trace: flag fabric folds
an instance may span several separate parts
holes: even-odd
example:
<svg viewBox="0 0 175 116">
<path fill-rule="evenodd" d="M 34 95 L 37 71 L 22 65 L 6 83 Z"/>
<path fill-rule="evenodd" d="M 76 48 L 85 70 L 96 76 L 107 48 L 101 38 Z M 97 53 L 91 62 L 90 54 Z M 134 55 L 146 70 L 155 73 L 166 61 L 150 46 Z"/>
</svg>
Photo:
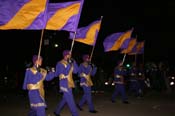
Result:
<svg viewBox="0 0 175 116">
<path fill-rule="evenodd" d="M 101 24 L 101 20 L 99 20 L 92 22 L 92 23 L 85 27 L 80 27 L 82 28 L 77 29 L 75 40 L 75 41 L 89 45 L 93 45 L 91 46 L 95 45 L 96 41 L 100 28 Z M 74 35 L 74 33 L 70 33 L 70 38 L 73 39 Z"/>
<path fill-rule="evenodd" d="M 46 18 L 45 13 L 47 2 L 47 0 L 1 0 L 0 3 L 0 28 L 1 30 L 16 29 L 43 29 L 45 26 Z"/>
<path fill-rule="evenodd" d="M 124 54 L 130 53 L 136 44 L 137 42 L 137 40 L 135 38 L 130 40 L 127 48 L 122 50 L 121 53 Z"/>
<path fill-rule="evenodd" d="M 131 30 L 124 32 L 122 32 L 114 33 L 106 37 L 103 43 L 104 49 L 105 52 L 114 51 L 121 49 L 123 49 L 127 48 L 128 45 L 131 38 L 131 37 L 133 30 L 132 28 Z"/>
<path fill-rule="evenodd" d="M 144 47 L 145 41 L 141 41 L 143 42 L 137 42 L 137 43 L 134 47 L 130 53 L 128 53 L 129 55 L 142 54 L 144 53 Z"/>
<path fill-rule="evenodd" d="M 75 32 L 78 26 L 79 21 L 82 8 L 84 1 L 85 0 L 80 0 L 71 2 L 55 3 L 49 3 L 47 13 L 47 19 L 48 17 L 47 22 L 46 29 L 53 30 L 60 30 L 71 31 Z"/>
</svg>

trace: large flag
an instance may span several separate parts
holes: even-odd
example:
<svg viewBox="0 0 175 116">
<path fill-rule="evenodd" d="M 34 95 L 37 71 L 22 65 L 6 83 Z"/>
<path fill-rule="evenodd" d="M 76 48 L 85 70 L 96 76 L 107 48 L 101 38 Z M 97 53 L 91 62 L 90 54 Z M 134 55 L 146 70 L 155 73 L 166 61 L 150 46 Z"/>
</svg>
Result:
<svg viewBox="0 0 175 116">
<path fill-rule="evenodd" d="M 130 53 L 136 44 L 137 42 L 136 38 L 134 38 L 130 40 L 127 48 L 122 50 L 121 53 L 124 54 Z"/>
<path fill-rule="evenodd" d="M 122 32 L 114 33 L 106 37 L 103 43 L 104 49 L 105 52 L 114 51 L 121 49 L 123 49 L 127 48 L 128 45 L 131 38 L 131 37 L 133 30 L 132 28 L 131 30 L 124 32 Z"/>
<path fill-rule="evenodd" d="M 45 13 L 47 2 L 47 0 L 0 0 L 0 29 L 4 30 L 11 29 L 42 29 L 45 27 L 46 17 Z"/>
<path fill-rule="evenodd" d="M 81 13 L 83 4 L 84 2 L 84 0 L 78 0 L 76 1 L 71 2 L 55 3 L 49 3 L 47 13 L 48 17 L 47 15 L 48 20 L 47 22 L 46 29 L 53 30 L 60 30 L 71 31 L 75 32 L 77 29 Z"/>
<path fill-rule="evenodd" d="M 96 41 L 100 28 L 101 24 L 101 20 L 99 20 L 92 22 L 92 23 L 85 27 L 80 27 L 82 28 L 77 29 L 75 40 L 75 41 L 89 45 L 93 45 L 91 46 L 95 45 Z M 70 33 L 70 38 L 73 39 L 74 35 L 74 33 Z"/>
<path fill-rule="evenodd" d="M 143 42 L 137 42 L 137 43 L 129 54 L 129 55 L 142 54 L 144 53 L 144 47 L 145 41 L 141 41 Z"/>
</svg>

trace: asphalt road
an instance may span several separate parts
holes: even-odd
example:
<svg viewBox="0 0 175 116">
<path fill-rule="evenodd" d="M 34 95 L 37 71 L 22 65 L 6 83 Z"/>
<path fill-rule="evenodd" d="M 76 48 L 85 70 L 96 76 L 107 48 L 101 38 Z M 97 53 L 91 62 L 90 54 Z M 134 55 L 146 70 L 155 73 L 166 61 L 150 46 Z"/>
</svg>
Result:
<svg viewBox="0 0 175 116">
<path fill-rule="evenodd" d="M 93 100 L 95 108 L 98 112 L 99 113 L 93 114 L 88 112 L 88 109 L 86 104 L 85 106 L 84 104 L 83 111 L 79 111 L 79 115 L 82 116 L 175 116 L 175 94 L 168 94 L 156 92 L 151 91 L 147 93 L 144 97 L 140 99 L 136 98 L 133 96 L 128 96 L 128 97 L 130 104 L 122 104 L 119 95 L 116 101 L 116 103 L 111 103 L 110 99 L 112 92 L 108 91 L 103 92 L 105 93 L 93 93 Z M 28 96 L 27 98 L 26 92 L 14 90 L 5 90 L 0 92 L 0 116 L 27 116 L 27 113 L 29 109 Z M 46 110 L 47 116 L 54 116 L 53 113 L 54 110 L 61 97 L 61 95 L 57 93 L 56 89 L 51 89 L 46 91 L 46 100 L 48 105 L 48 109 Z M 65 106 L 60 115 L 63 116 L 71 116 L 70 112 L 67 106 Z M 81 91 L 75 93 L 75 97 L 76 103 L 80 98 L 82 94 L 82 92 Z"/>
</svg>

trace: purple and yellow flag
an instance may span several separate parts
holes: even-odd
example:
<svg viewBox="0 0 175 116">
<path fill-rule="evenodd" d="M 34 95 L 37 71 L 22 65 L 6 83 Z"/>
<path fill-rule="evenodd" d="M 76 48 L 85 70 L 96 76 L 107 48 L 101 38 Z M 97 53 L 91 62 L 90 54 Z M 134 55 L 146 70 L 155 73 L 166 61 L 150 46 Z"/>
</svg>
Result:
<svg viewBox="0 0 175 116">
<path fill-rule="evenodd" d="M 145 41 L 141 41 L 143 42 L 139 42 L 137 43 L 129 54 L 129 55 L 142 54 L 144 53 L 144 47 Z"/>
<path fill-rule="evenodd" d="M 46 8 L 47 0 L 0 0 L 0 29 L 4 30 L 11 29 L 44 29 L 46 21 L 46 17 L 45 12 Z"/>
<path fill-rule="evenodd" d="M 131 37 L 133 30 L 132 28 L 131 30 L 130 30 L 126 32 L 120 32 L 112 34 L 106 37 L 106 38 L 103 43 L 104 49 L 105 52 L 114 51 L 121 49 L 123 49 L 127 48 L 128 45 L 131 38 Z"/>
<path fill-rule="evenodd" d="M 121 53 L 124 54 L 130 53 L 136 44 L 137 42 L 136 38 L 134 38 L 130 40 L 127 48 L 122 50 Z"/>
<path fill-rule="evenodd" d="M 77 29 L 76 38 L 75 36 L 75 41 L 89 45 L 93 46 L 94 44 L 95 46 L 96 41 L 101 25 L 101 20 L 97 20 L 99 21 L 95 21 L 88 25 L 88 26 Z M 73 39 L 74 33 L 70 33 L 70 38 Z"/>
<path fill-rule="evenodd" d="M 60 30 L 71 31 L 75 32 L 77 29 L 81 13 L 83 4 L 84 2 L 84 0 L 80 0 L 71 2 L 57 3 L 49 3 L 47 13 L 47 19 L 48 17 L 47 22 L 46 29 L 53 30 Z"/>
</svg>

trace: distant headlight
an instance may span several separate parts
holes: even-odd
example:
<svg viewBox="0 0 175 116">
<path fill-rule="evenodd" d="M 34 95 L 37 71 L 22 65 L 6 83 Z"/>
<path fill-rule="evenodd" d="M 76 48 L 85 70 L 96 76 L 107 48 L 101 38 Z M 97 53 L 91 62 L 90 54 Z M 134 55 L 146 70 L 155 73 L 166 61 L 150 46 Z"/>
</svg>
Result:
<svg viewBox="0 0 175 116">
<path fill-rule="evenodd" d="M 105 85 L 108 85 L 110 83 L 106 82 L 105 81 Z"/>
<path fill-rule="evenodd" d="M 170 82 L 170 84 L 171 86 L 175 84 L 174 82 Z"/>
</svg>

